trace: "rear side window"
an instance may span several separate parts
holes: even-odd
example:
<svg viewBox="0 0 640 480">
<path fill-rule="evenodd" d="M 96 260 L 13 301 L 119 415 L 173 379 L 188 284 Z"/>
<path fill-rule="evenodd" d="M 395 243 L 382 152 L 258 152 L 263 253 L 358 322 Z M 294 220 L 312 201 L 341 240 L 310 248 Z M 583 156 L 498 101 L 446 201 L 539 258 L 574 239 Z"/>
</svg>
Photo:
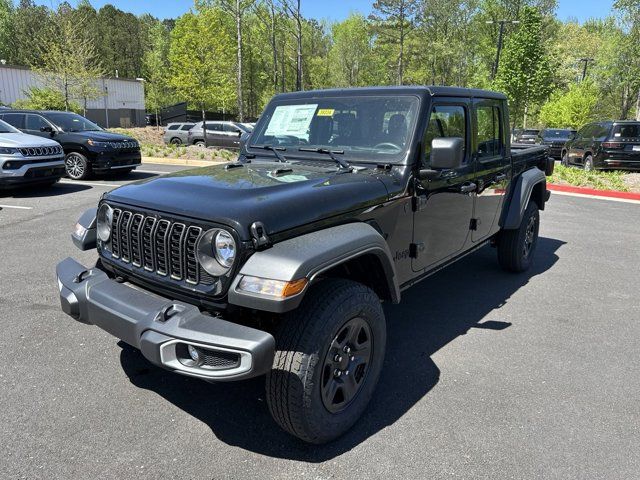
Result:
<svg viewBox="0 0 640 480">
<path fill-rule="evenodd" d="M 627 138 L 640 137 L 640 124 L 618 124 L 613 126 L 612 133 L 612 138 L 615 139 Z"/>
<path fill-rule="evenodd" d="M 501 113 L 499 108 L 495 106 L 479 106 L 476 111 L 477 128 L 476 133 L 477 150 L 478 158 L 486 158 L 496 156 L 501 154 L 503 149 L 501 131 Z"/>
<path fill-rule="evenodd" d="M 181 130 L 191 130 L 189 129 L 193 128 L 194 124 L 184 124 L 183 126 L 182 124 Z"/>
<path fill-rule="evenodd" d="M 222 125 L 218 123 L 211 123 L 207 122 L 206 127 L 207 130 L 214 131 L 222 131 Z"/>
<path fill-rule="evenodd" d="M 176 125 L 178 124 L 174 125 L 170 125 L 168 128 L 168 130 L 178 130 L 180 127 L 180 125 Z"/>
<path fill-rule="evenodd" d="M 422 162 L 426 165 L 429 164 L 431 149 L 431 143 L 434 138 L 449 137 L 454 137 L 461 138 L 465 144 L 466 150 L 466 110 L 463 106 L 451 105 L 436 105 L 432 109 L 427 130 L 426 130 L 424 143 L 425 149 L 425 157 Z"/>
<path fill-rule="evenodd" d="M 2 119 L 7 123 L 8 123 L 16 128 L 20 129 L 24 129 L 24 119 L 25 115 L 17 113 L 5 113 Z"/>
<path fill-rule="evenodd" d="M 228 124 L 224 124 L 223 126 L 223 130 L 226 132 L 238 133 L 240 132 L 239 128 L 233 125 Z"/>
</svg>

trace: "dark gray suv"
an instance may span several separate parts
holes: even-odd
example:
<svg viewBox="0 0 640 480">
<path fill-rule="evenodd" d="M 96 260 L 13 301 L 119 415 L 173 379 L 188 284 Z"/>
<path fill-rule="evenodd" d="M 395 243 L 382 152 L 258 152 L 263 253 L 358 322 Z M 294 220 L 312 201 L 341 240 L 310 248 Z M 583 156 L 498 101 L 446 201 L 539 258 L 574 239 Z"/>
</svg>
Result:
<svg viewBox="0 0 640 480">
<path fill-rule="evenodd" d="M 190 131 L 189 130 L 187 144 L 205 147 L 232 148 L 236 149 L 240 148 L 240 138 L 243 133 L 251 133 L 252 129 L 246 125 L 235 122 L 225 121 L 207 121 L 206 143 L 204 136 L 203 122 L 197 122 Z"/>
</svg>

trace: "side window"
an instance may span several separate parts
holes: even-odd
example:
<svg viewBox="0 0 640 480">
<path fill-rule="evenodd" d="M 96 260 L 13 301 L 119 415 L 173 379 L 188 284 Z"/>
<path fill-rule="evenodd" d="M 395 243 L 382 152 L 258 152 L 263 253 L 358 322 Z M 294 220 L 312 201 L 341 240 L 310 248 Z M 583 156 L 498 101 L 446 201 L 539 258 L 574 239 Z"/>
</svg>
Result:
<svg viewBox="0 0 640 480">
<path fill-rule="evenodd" d="M 604 141 L 609 135 L 610 130 L 610 126 L 607 124 L 599 124 L 597 130 L 595 134 L 595 138 L 599 141 Z"/>
<path fill-rule="evenodd" d="M 228 124 L 224 124 L 223 127 L 223 131 L 237 134 L 238 133 L 241 131 L 236 127 L 234 125 Z"/>
<path fill-rule="evenodd" d="M 16 128 L 20 129 L 24 129 L 24 119 L 25 115 L 17 113 L 8 113 L 3 115 L 3 120 Z"/>
<path fill-rule="evenodd" d="M 436 105 L 432 109 L 424 140 L 425 154 L 423 161 L 424 166 L 429 165 L 431 150 L 431 143 L 434 138 L 449 137 L 454 137 L 461 138 L 465 144 L 466 149 L 466 111 L 465 107 L 456 105 L 444 106 L 446 105 Z"/>
<path fill-rule="evenodd" d="M 186 131 L 190 130 L 195 125 L 191 124 L 183 124 L 180 129 Z"/>
<path fill-rule="evenodd" d="M 496 156 L 501 154 L 503 149 L 501 130 L 501 113 L 499 108 L 495 106 L 479 106 L 476 111 L 477 121 L 477 132 L 476 137 L 478 158 L 486 158 Z"/>
<path fill-rule="evenodd" d="M 206 126 L 207 130 L 212 131 L 222 131 L 222 125 L 218 123 L 213 123 L 207 122 Z"/>
<path fill-rule="evenodd" d="M 178 130 L 180 127 L 180 125 L 174 124 L 175 125 L 170 125 L 168 128 L 168 130 Z"/>
</svg>

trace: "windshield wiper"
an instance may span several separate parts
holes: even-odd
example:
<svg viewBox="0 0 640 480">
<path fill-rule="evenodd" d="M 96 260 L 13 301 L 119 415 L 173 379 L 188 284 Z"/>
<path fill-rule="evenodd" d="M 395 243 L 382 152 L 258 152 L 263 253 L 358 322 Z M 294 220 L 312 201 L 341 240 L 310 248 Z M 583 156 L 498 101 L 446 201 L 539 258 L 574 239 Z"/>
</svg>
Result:
<svg viewBox="0 0 640 480">
<path fill-rule="evenodd" d="M 260 149 L 272 151 L 280 162 L 285 163 L 287 163 L 287 159 L 278 151 L 286 151 L 286 147 L 274 147 L 273 145 L 267 144 L 263 144 L 265 145 L 250 145 L 251 148 L 255 148 Z"/>
<path fill-rule="evenodd" d="M 344 154 L 344 150 L 332 150 L 325 148 L 320 147 L 316 148 L 301 147 L 297 150 L 304 152 L 311 152 L 329 155 L 332 160 L 339 165 L 341 169 L 350 169 L 350 164 L 346 160 L 336 157 L 335 154 Z"/>
</svg>

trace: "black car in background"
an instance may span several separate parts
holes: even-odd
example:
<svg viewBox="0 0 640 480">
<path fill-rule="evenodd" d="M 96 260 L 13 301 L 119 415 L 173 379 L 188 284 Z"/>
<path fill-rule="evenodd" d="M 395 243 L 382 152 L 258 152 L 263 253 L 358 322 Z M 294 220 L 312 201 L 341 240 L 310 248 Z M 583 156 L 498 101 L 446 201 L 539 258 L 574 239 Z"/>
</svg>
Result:
<svg viewBox="0 0 640 480">
<path fill-rule="evenodd" d="M 206 143 L 204 136 L 203 121 L 197 123 L 189 130 L 187 138 L 187 145 L 194 145 L 203 147 L 231 148 L 236 149 L 240 148 L 240 138 L 243 133 L 251 133 L 253 129 L 249 126 L 237 122 L 227 121 L 207 121 L 206 126 Z"/>
<path fill-rule="evenodd" d="M 549 156 L 555 159 L 562 159 L 562 152 L 565 144 L 574 137 L 577 132 L 576 130 L 568 129 L 555 129 L 551 128 L 549 129 L 544 129 L 539 133 L 538 143 L 548 146 L 548 150 Z"/>
<path fill-rule="evenodd" d="M 0 119 L 12 125 L 25 133 L 53 139 L 62 145 L 65 155 L 66 174 L 74 180 L 86 179 L 93 173 L 99 174 L 108 172 L 124 174 L 128 173 L 141 164 L 140 144 L 134 138 L 106 131 L 94 123 L 82 116 L 72 112 L 54 111 L 0 110 Z"/>
<path fill-rule="evenodd" d="M 523 129 L 515 135 L 515 143 L 526 144 L 534 144 L 538 143 L 538 137 L 541 130 L 533 129 Z"/>
<path fill-rule="evenodd" d="M 566 166 L 581 166 L 586 170 L 633 170 L 640 171 L 640 121 L 605 121 L 587 124 L 580 129 L 572 140 L 567 143 L 562 152 L 562 164 Z"/>
</svg>

